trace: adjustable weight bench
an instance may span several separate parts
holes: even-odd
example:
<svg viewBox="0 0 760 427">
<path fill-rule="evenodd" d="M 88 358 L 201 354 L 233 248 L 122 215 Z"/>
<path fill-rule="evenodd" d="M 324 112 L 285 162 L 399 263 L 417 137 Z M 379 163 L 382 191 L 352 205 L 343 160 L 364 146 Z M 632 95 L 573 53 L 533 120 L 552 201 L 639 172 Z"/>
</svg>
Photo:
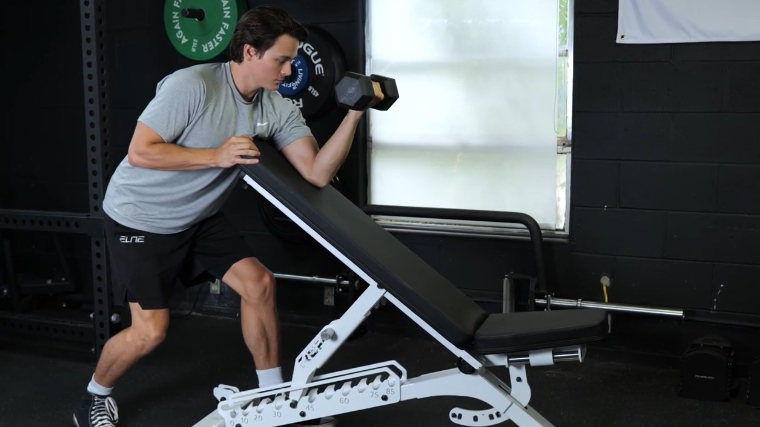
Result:
<svg viewBox="0 0 760 427">
<path fill-rule="evenodd" d="M 218 401 L 218 408 L 193 427 L 272 427 L 434 396 L 458 396 L 478 399 L 490 407 L 484 410 L 451 409 L 448 417 L 453 423 L 468 426 L 488 426 L 511 420 L 519 426 L 553 426 L 528 404 L 532 394 L 526 377 L 526 366 L 545 366 L 560 361 L 584 361 L 586 343 L 602 339 L 610 332 L 605 310 L 578 310 L 489 314 L 330 185 L 320 190 L 306 182 L 280 153 L 268 143 L 260 143 L 261 161 L 255 165 L 241 166 L 245 181 L 302 228 L 367 283 L 368 287 L 342 316 L 325 326 L 296 358 L 292 381 L 275 386 L 244 391 L 228 385 L 220 385 L 213 390 Z M 403 366 L 392 361 L 316 376 L 318 371 L 383 299 L 396 306 L 458 358 L 458 367 L 409 379 Z M 507 385 L 487 368 L 500 366 L 509 369 L 511 384 Z"/>
</svg>

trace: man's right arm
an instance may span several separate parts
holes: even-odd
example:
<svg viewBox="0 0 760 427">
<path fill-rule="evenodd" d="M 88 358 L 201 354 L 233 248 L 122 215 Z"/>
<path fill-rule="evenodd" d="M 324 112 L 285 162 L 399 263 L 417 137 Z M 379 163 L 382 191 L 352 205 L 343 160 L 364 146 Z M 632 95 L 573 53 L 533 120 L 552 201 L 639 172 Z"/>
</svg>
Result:
<svg viewBox="0 0 760 427">
<path fill-rule="evenodd" d="M 259 161 L 255 158 L 247 159 L 240 156 L 258 157 L 259 153 L 249 136 L 234 136 L 227 139 L 220 147 L 206 149 L 188 148 L 164 141 L 161 136 L 147 125 L 138 121 L 128 151 L 128 161 L 130 165 L 143 168 L 172 171 L 183 171 L 219 167 L 227 168 L 237 164 L 254 164 Z"/>
<path fill-rule="evenodd" d="M 231 136 L 216 148 L 203 149 L 185 147 L 175 143 L 186 130 L 188 125 L 204 106 L 207 88 L 205 79 L 200 75 L 186 70 L 180 70 L 161 80 L 157 85 L 156 94 L 139 117 L 128 151 L 128 161 L 130 165 L 143 168 L 172 171 L 193 170 L 218 167 L 229 167 L 235 164 L 248 163 L 256 163 L 254 159 L 243 159 L 240 155 L 257 156 L 258 152 L 249 136 Z M 220 141 L 208 141 L 216 146 Z"/>
</svg>

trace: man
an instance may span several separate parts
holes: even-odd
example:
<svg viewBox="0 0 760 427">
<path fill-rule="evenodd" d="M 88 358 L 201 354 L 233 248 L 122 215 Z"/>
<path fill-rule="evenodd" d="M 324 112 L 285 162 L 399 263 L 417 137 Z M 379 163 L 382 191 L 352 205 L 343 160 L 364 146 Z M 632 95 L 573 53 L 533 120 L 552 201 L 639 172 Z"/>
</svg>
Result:
<svg viewBox="0 0 760 427">
<path fill-rule="evenodd" d="M 334 135 L 319 149 L 299 110 L 275 90 L 290 73 L 290 65 L 308 32 L 281 9 L 262 6 L 249 10 L 238 22 L 230 46 L 231 62 L 200 64 L 174 72 L 159 82 L 155 96 L 139 117 L 127 154 L 111 178 L 103 204 L 107 243 L 111 256 L 114 299 L 117 304 L 129 303 L 133 323 L 106 343 L 81 405 L 73 415 L 77 427 L 113 427 L 118 420 L 118 409 L 110 393 L 120 378 L 142 357 L 156 348 L 165 338 L 169 321 L 168 301 L 176 279 L 189 286 L 209 280 L 209 275 L 220 279 L 240 295 L 243 338 L 255 361 L 260 388 L 284 382 L 280 366 L 278 316 L 275 303 L 275 281 L 271 272 L 263 266 L 218 210 L 240 177 L 236 164 L 256 164 L 259 153 L 255 144 L 273 143 L 309 183 L 322 188 L 330 182 L 345 159 L 363 111 L 349 111 Z"/>
</svg>

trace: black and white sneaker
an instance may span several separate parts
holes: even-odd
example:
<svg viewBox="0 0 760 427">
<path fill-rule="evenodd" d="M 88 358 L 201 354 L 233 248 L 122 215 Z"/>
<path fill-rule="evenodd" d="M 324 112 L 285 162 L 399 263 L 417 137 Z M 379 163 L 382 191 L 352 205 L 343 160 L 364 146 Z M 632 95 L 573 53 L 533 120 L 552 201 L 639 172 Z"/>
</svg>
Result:
<svg viewBox="0 0 760 427">
<path fill-rule="evenodd" d="M 113 397 L 95 395 L 87 393 L 83 398 L 80 407 L 74 412 L 73 417 L 74 422 L 77 427 L 114 427 L 118 421 L 118 409 Z"/>
</svg>

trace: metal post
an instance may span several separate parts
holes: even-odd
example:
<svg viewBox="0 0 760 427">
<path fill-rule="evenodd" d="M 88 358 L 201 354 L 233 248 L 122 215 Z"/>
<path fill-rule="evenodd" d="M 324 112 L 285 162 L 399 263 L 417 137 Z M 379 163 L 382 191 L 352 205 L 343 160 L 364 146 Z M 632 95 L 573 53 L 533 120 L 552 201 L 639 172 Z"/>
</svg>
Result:
<svg viewBox="0 0 760 427">
<path fill-rule="evenodd" d="M 661 317 L 676 318 L 683 321 L 708 323 L 756 328 L 760 328 L 760 316 L 743 313 L 719 312 L 711 310 L 693 309 L 680 309 L 600 302 L 557 298 L 550 297 L 547 299 L 535 299 L 535 306 L 551 309 L 553 307 L 578 308 L 596 308 L 619 313 L 652 315 Z"/>
<path fill-rule="evenodd" d="M 508 275 L 504 277 L 503 284 L 503 313 L 511 313 L 515 311 L 515 300 L 514 302 L 515 295 L 515 291 L 514 286 Z"/>
<path fill-rule="evenodd" d="M 8 277 L 7 277 L 6 281 L 8 285 L 8 289 L 12 298 L 14 311 L 20 311 L 20 301 L 19 288 L 16 280 L 16 276 L 11 251 L 10 242 L 7 240 L 2 240 L 2 251 L 4 255 L 5 270 Z"/>
<path fill-rule="evenodd" d="M 536 307 L 553 307 L 578 308 L 598 308 L 607 310 L 613 312 L 617 312 L 641 314 L 646 314 L 669 317 L 683 318 L 684 314 L 683 310 L 632 305 L 616 303 L 610 303 L 590 301 L 555 298 L 553 297 L 550 304 L 546 299 L 536 299 L 535 302 Z"/>
<path fill-rule="evenodd" d="M 347 286 L 352 283 L 348 280 L 340 280 L 337 278 L 327 278 L 315 276 L 306 276 L 286 274 L 274 273 L 274 277 L 277 279 L 289 280 L 312 283 L 334 285 Z"/>
<path fill-rule="evenodd" d="M 361 209 L 368 215 L 444 219 L 490 222 L 517 224 L 523 224 L 529 232 L 534 258 L 538 284 L 537 289 L 548 292 L 545 269 L 545 263 L 543 255 L 543 235 L 539 225 L 534 218 L 524 213 L 514 212 L 487 211 L 413 207 L 402 207 L 382 205 L 366 205 Z"/>
<path fill-rule="evenodd" d="M 359 287 L 353 288 L 351 280 L 342 279 L 341 275 L 334 278 L 328 278 L 313 276 L 306 276 L 274 273 L 274 277 L 277 279 L 288 280 L 313 284 L 324 286 L 323 303 L 327 306 L 334 306 L 336 301 L 336 294 L 344 294 L 353 295 L 353 292 Z"/>
<path fill-rule="evenodd" d="M 550 357 L 552 363 L 565 362 L 582 362 L 585 356 L 585 346 L 578 346 L 577 348 L 569 349 L 556 349 L 551 351 Z M 507 355 L 506 358 L 509 365 L 524 364 L 532 365 L 531 354 L 517 354 L 515 355 Z"/>
<path fill-rule="evenodd" d="M 80 0 L 83 71 L 87 148 L 89 169 L 88 173 L 90 216 L 101 220 L 99 233 L 92 234 L 91 241 L 93 294 L 94 300 L 94 315 L 95 341 L 92 350 L 98 358 L 103 347 L 112 334 L 111 313 L 113 309 L 107 255 L 102 224 L 102 200 L 109 176 L 113 169 L 108 159 L 108 131 L 107 127 L 109 110 L 108 106 L 107 57 L 104 34 L 105 28 L 105 0 Z"/>
</svg>

